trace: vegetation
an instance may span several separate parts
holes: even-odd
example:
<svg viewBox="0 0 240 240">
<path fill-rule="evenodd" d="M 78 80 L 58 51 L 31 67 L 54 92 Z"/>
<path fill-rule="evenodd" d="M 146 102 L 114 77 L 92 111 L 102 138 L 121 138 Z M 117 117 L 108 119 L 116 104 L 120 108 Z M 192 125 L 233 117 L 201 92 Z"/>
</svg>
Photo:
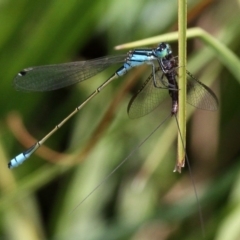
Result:
<svg viewBox="0 0 240 240">
<path fill-rule="evenodd" d="M 18 92 L 13 87 L 12 80 L 19 70 L 31 66 L 83 60 L 124 53 L 129 50 L 115 51 L 114 46 L 159 35 L 159 41 L 171 41 L 174 53 L 178 55 L 178 45 L 175 37 L 171 38 L 171 34 L 176 31 L 178 15 L 176 1 L 160 0 L 145 0 L 53 1 L 8 0 L 0 2 L 0 89 L 1 115 L 0 160 L 0 239 L 60 239 L 104 240 L 147 239 L 239 239 L 240 179 L 240 132 L 239 128 L 240 112 L 238 101 L 240 88 L 239 59 L 240 44 L 239 11 L 239 1 L 209 0 L 188 1 L 188 27 L 199 27 L 190 30 L 190 38 L 187 43 L 187 69 L 215 92 L 219 99 L 219 111 L 213 112 L 201 111 L 187 105 L 189 116 L 187 124 L 187 151 L 202 211 L 205 233 L 203 238 L 197 202 L 188 168 L 183 168 L 181 174 L 172 173 L 176 163 L 177 147 L 177 128 L 174 118 L 170 119 L 140 147 L 141 142 L 157 127 L 170 112 L 170 101 L 162 103 L 155 111 L 145 117 L 132 120 L 128 118 L 126 110 L 130 98 L 152 71 L 148 67 L 136 68 L 107 87 L 47 141 L 45 145 L 20 167 L 12 170 L 7 169 L 7 162 L 16 155 L 28 148 L 47 133 L 77 106 L 119 67 L 115 66 L 80 84 L 51 92 L 31 93 Z M 107 179 L 105 178 L 129 155 L 129 159 Z M 102 185 L 81 203 L 103 180 Z M 158 45 L 153 43 L 147 47 Z"/>
</svg>

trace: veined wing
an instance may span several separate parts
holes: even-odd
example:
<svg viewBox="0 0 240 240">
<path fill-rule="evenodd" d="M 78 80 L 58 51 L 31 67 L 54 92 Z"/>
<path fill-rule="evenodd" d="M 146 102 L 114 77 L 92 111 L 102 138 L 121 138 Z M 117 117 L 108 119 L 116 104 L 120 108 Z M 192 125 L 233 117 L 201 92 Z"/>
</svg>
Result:
<svg viewBox="0 0 240 240">
<path fill-rule="evenodd" d="M 187 85 L 187 102 L 191 105 L 197 108 L 205 110 L 213 111 L 217 110 L 218 106 L 218 101 L 216 96 L 212 90 L 201 82 L 197 80 L 194 76 L 187 71 L 188 76 Z"/>
<path fill-rule="evenodd" d="M 123 63 L 127 56 L 125 53 L 124 55 L 105 57 L 95 59 L 87 61 L 82 61 L 59 64 L 41 66 L 31 67 L 25 69 L 19 72 L 16 76 L 13 81 L 14 85 L 17 90 L 28 91 L 49 91 L 65 87 L 85 80 L 92 77 L 110 66 L 114 64 Z"/>
<path fill-rule="evenodd" d="M 128 105 L 127 111 L 130 118 L 138 118 L 148 114 L 160 105 L 160 104 L 168 95 L 168 82 L 164 75 L 163 74 L 158 68 L 155 72 L 155 76 L 158 86 L 156 87 L 154 86 L 153 81 L 153 74 L 151 74 L 140 89 L 131 99 Z"/>
</svg>

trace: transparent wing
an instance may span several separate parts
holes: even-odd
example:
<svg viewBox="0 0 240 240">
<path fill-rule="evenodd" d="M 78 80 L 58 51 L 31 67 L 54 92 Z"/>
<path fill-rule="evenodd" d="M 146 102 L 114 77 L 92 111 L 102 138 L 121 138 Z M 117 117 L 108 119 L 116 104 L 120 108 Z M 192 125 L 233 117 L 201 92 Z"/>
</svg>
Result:
<svg viewBox="0 0 240 240">
<path fill-rule="evenodd" d="M 14 79 L 13 84 L 17 90 L 28 91 L 48 91 L 57 89 L 65 87 L 85 80 L 92 77 L 98 73 L 102 71 L 111 65 L 124 62 L 127 56 L 126 54 L 124 55 L 98 58 L 93 60 L 73 62 L 60 64 L 40 66 L 27 68 L 19 72 L 17 76 Z"/>
<path fill-rule="evenodd" d="M 159 106 L 162 101 L 168 96 L 168 82 L 167 80 L 161 71 L 157 70 L 155 74 L 156 81 L 158 85 L 157 87 L 154 86 L 153 81 L 153 74 L 150 75 L 141 88 L 131 99 L 128 105 L 128 109 L 127 109 L 129 117 L 132 118 L 138 118 L 148 114 L 149 113 Z"/>
<path fill-rule="evenodd" d="M 213 111 L 217 110 L 218 106 L 218 101 L 216 96 L 212 90 L 201 82 L 197 80 L 194 76 L 187 71 L 188 76 L 187 87 L 187 102 L 191 105 L 197 108 L 205 110 Z"/>
<path fill-rule="evenodd" d="M 168 82 L 166 78 L 160 70 L 156 70 L 155 74 L 158 86 L 156 88 L 153 83 L 153 74 L 151 74 L 147 80 L 146 80 L 141 88 L 137 93 L 137 94 L 132 97 L 128 105 L 128 109 L 127 110 L 130 118 L 138 118 L 148 114 L 161 104 L 160 103 L 168 96 L 168 91 L 167 87 L 169 86 Z M 216 96 L 212 90 L 208 87 L 199 81 L 192 75 L 187 71 L 188 76 L 187 85 L 187 102 L 191 105 L 197 108 L 205 110 L 213 111 L 217 110 L 218 106 L 218 101 Z"/>
</svg>

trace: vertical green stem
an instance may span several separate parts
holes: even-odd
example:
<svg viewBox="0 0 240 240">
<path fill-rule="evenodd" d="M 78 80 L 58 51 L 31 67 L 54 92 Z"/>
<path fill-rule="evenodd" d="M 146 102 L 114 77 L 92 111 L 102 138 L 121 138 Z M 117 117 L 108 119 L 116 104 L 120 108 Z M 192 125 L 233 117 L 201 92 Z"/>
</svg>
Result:
<svg viewBox="0 0 240 240">
<path fill-rule="evenodd" d="M 181 172 L 181 168 L 184 166 L 185 158 L 186 133 L 186 41 L 187 19 L 187 0 L 178 0 L 178 17 L 179 47 L 179 82 L 179 104 L 178 119 L 179 123 L 178 144 L 178 151 L 177 162 L 175 167 L 175 171 Z"/>
</svg>

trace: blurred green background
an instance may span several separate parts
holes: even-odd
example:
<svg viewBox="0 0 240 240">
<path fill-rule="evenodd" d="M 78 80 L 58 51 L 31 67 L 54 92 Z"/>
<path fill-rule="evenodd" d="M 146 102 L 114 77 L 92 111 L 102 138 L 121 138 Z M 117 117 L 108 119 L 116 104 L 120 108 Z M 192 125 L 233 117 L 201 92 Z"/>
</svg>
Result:
<svg viewBox="0 0 240 240">
<path fill-rule="evenodd" d="M 124 77 L 114 82 L 105 89 L 52 137 L 47 142 L 47 148 L 43 147 L 20 167 L 11 171 L 7 167 L 8 161 L 35 142 L 34 137 L 40 139 L 86 98 L 91 92 L 114 72 L 118 66 L 112 68 L 83 83 L 56 91 L 40 93 L 27 93 L 15 91 L 11 81 L 20 69 L 32 66 L 91 59 L 106 55 L 121 54 L 113 50 L 114 46 L 127 42 L 134 41 L 177 30 L 177 1 L 161 0 L 103 0 L 95 1 L 73 0 L 65 1 L 0 0 L 0 114 L 1 118 L 0 157 L 0 239 L 82 239 L 86 240 L 109 239 L 132 239 L 137 240 L 154 239 L 203 239 L 198 208 L 188 168 L 184 168 L 181 174 L 173 173 L 176 159 L 176 138 L 177 130 L 175 120 L 171 119 L 166 123 L 139 149 L 130 156 L 128 161 L 109 178 L 88 198 L 79 207 L 78 205 L 170 112 L 169 103 L 163 103 L 157 110 L 142 118 L 132 120 L 128 119 L 126 110 L 129 99 L 152 70 L 145 67 L 133 70 Z M 187 142 L 187 150 L 202 210 L 206 239 L 240 239 L 240 129 L 239 84 L 232 75 L 218 60 L 211 50 L 197 39 L 188 41 L 188 70 L 213 89 L 219 99 L 220 104 L 218 112 L 195 111 L 188 123 Z M 238 56 L 240 51 L 240 0 L 191 0 L 189 4 L 188 27 L 200 26 L 219 40 Z M 177 42 L 171 44 L 177 56 Z"/>
</svg>

